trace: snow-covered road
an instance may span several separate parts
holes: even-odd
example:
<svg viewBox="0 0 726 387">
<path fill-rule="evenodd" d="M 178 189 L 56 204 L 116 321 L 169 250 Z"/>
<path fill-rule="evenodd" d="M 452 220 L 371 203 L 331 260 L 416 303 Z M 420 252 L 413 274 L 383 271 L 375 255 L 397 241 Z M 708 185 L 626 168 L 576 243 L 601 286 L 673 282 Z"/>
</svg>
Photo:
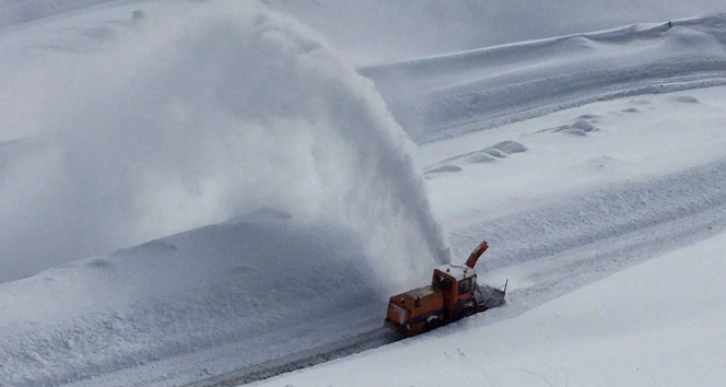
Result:
<svg viewBox="0 0 726 387">
<path fill-rule="evenodd" d="M 507 308 L 515 308 L 523 298 L 518 297 L 507 307 L 431 333 L 418 339 L 403 341 L 323 365 L 256 384 L 262 386 L 294 385 L 299 386 L 343 385 L 348 386 L 388 385 L 435 386 L 445 383 L 467 383 L 480 385 L 557 386 L 585 385 L 590 386 L 675 386 L 692 384 L 717 386 L 722 383 L 724 375 L 726 329 L 723 323 L 725 315 L 723 277 L 726 273 L 723 256 L 726 240 L 722 229 L 721 234 L 711 239 L 683 247 L 584 287 L 570 292 L 513 318 L 503 319 L 499 315 L 511 315 Z"/>
</svg>

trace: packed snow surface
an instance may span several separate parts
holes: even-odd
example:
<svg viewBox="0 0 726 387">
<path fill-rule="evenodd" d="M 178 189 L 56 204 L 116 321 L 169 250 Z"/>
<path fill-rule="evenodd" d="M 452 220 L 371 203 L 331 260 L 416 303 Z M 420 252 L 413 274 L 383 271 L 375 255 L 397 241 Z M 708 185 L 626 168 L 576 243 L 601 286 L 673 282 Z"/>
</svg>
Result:
<svg viewBox="0 0 726 387">
<path fill-rule="evenodd" d="M 0 218 L 0 386 L 180 385 L 300 352 L 357 340 L 381 325 L 387 295 L 425 284 L 433 267 L 450 259 L 458 265 L 483 238 L 492 246 L 477 264 L 482 279 L 495 286 L 510 280 L 509 305 L 420 337 L 269 382 L 275 385 L 438 385 L 450 381 L 440 365 L 456 370 L 456 381 L 474 384 L 595 384 L 642 385 L 648 382 L 718 384 L 725 352 L 721 253 L 726 229 L 726 15 L 674 19 L 719 8 L 715 1 L 626 2 L 603 13 L 594 1 L 548 5 L 555 18 L 528 2 L 428 2 L 424 9 L 386 2 L 272 1 L 18 1 L 0 0 L 0 117 Z M 441 40 L 429 35 L 437 21 L 462 28 L 444 31 Z M 379 19 L 366 40 L 358 30 Z M 529 38 L 537 40 L 479 48 Z"/>
</svg>

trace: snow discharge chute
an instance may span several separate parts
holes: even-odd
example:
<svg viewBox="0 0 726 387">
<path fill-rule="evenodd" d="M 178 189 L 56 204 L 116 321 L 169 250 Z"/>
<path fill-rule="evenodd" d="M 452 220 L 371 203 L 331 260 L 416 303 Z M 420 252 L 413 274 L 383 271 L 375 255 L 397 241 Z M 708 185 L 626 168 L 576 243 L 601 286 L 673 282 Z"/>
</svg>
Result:
<svg viewBox="0 0 726 387">
<path fill-rule="evenodd" d="M 20 276 L 25 268 L 39 268 L 32 260 L 62 260 L 105 251 L 211 223 L 217 223 L 261 209 L 281 210 L 299 219 L 339 223 L 364 239 L 370 263 L 386 280 L 403 281 L 402 273 L 425 277 L 432 264 L 448 262 L 448 250 L 442 233 L 430 212 L 422 180 L 408 154 L 409 141 L 392 117 L 373 85 L 306 28 L 244 1 L 194 3 L 180 16 L 151 15 L 97 52 L 60 56 L 51 76 L 58 75 L 55 86 L 43 97 L 60 106 L 50 109 L 32 165 L 11 164 L 0 192 L 5 199 L 0 206 L 0 217 L 19 220 L 15 228 L 1 232 L 0 241 L 17 261 L 10 262 Z M 33 190 L 34 182 L 42 182 L 44 190 Z"/>
</svg>

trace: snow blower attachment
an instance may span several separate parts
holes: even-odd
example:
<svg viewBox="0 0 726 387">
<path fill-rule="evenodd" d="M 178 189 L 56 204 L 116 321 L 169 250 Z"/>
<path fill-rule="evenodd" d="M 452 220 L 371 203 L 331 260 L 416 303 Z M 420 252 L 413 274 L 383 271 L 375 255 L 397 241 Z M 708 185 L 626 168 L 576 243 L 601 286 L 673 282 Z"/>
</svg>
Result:
<svg viewBox="0 0 726 387">
<path fill-rule="evenodd" d="M 390 297 L 385 324 L 393 329 L 406 336 L 413 336 L 450 323 L 460 319 L 504 304 L 507 283 L 502 290 L 476 282 L 477 274 L 474 268 L 479 258 L 488 248 L 487 242 L 483 241 L 470 255 L 464 266 L 446 264 L 434 269 L 431 285 L 415 289 Z"/>
</svg>

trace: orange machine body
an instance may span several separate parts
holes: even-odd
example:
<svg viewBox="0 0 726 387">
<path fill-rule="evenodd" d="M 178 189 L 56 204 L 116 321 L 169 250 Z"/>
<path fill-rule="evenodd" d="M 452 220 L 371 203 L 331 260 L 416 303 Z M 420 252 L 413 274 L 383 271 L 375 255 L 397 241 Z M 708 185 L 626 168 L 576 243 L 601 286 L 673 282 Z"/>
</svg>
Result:
<svg viewBox="0 0 726 387">
<path fill-rule="evenodd" d="M 460 319 L 488 308 L 501 305 L 504 299 L 504 291 L 490 288 L 486 292 L 482 292 L 477 283 L 477 274 L 474 267 L 479 257 L 488 247 L 487 242 L 482 242 L 471 254 L 465 265 L 461 266 L 449 264 L 442 265 L 434 269 L 431 284 L 426 286 L 410 290 L 390 297 L 385 322 L 388 326 L 406 336 L 413 336 Z"/>
</svg>

